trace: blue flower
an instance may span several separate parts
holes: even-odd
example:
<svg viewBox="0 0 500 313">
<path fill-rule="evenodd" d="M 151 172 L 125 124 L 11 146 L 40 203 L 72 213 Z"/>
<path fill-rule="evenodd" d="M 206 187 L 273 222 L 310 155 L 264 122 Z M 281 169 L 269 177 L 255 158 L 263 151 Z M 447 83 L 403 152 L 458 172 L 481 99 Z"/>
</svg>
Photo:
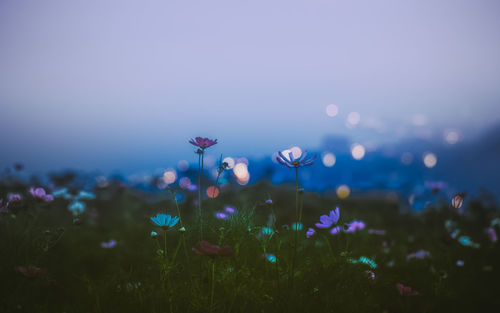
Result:
<svg viewBox="0 0 500 313">
<path fill-rule="evenodd" d="M 83 202 L 75 200 L 68 205 L 68 209 L 73 213 L 73 215 L 77 216 L 85 211 L 86 206 Z"/>
<path fill-rule="evenodd" d="M 317 157 L 317 155 L 315 155 L 311 158 L 310 159 L 306 159 L 307 153 L 308 155 L 307 151 L 303 151 L 305 152 L 297 159 L 294 158 L 292 152 L 289 152 L 288 156 L 286 156 L 280 151 L 278 151 L 278 155 L 280 155 L 276 157 L 277 162 L 289 168 L 296 168 L 308 166 L 312 165 Z"/>
<path fill-rule="evenodd" d="M 168 214 L 158 214 L 154 217 L 151 217 L 151 220 L 158 226 L 166 228 L 172 227 L 176 225 L 179 220 L 179 218 L 177 217 L 173 217 Z"/>
</svg>

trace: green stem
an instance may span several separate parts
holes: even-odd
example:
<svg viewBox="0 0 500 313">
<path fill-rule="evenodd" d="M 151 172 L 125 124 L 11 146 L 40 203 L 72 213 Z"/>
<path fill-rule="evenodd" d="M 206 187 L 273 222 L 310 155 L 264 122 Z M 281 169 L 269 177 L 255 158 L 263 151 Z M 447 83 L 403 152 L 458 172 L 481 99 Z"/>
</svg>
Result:
<svg viewBox="0 0 500 313">
<path fill-rule="evenodd" d="M 164 257 L 166 261 L 167 259 L 167 239 L 166 230 L 164 230 Z"/>
<path fill-rule="evenodd" d="M 210 312 L 214 311 L 213 310 L 213 305 L 215 281 L 215 261 L 216 260 L 212 261 L 212 267 L 211 280 L 211 284 L 210 301 Z"/>
<path fill-rule="evenodd" d="M 295 170 L 296 182 L 296 215 L 295 230 L 292 223 L 292 231 L 294 231 L 294 243 L 292 261 L 290 280 L 290 288 L 293 289 L 293 285 L 295 269 L 295 262 L 297 250 L 297 240 L 298 232 L 299 224 L 298 226 L 299 214 L 299 206 L 298 202 L 299 194 L 298 170 L 298 169 L 296 166 Z"/>
</svg>

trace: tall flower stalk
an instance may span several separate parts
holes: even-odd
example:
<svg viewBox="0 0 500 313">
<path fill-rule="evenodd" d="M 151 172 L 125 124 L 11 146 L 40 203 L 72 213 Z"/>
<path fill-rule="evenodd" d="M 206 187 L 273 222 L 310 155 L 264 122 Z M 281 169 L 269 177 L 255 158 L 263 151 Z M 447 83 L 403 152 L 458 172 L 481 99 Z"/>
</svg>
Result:
<svg viewBox="0 0 500 313">
<path fill-rule="evenodd" d="M 299 211 L 299 193 L 303 193 L 303 189 L 299 189 L 298 168 L 304 167 L 312 165 L 316 159 L 317 155 L 314 155 L 311 159 L 306 159 L 307 155 L 307 150 L 298 158 L 294 158 L 293 153 L 289 151 L 288 156 L 284 156 L 283 152 L 279 151 L 276 158 L 277 162 L 289 168 L 295 168 L 296 192 L 296 221 L 295 226 L 291 229 L 295 231 L 294 236 L 294 244 L 292 258 L 292 263 L 289 282 L 291 288 L 293 288 L 293 283 L 295 271 L 295 264 L 297 249 L 297 240 L 298 232 L 301 227 L 302 207 L 301 205 Z"/>
<path fill-rule="evenodd" d="M 203 229 L 202 206 L 202 181 L 204 162 L 204 155 L 205 149 L 216 144 L 218 139 L 212 140 L 208 138 L 197 137 L 194 139 L 192 139 L 188 142 L 190 143 L 198 148 L 196 152 L 198 155 L 198 212 L 200 224 L 200 239 L 203 239 Z"/>
</svg>

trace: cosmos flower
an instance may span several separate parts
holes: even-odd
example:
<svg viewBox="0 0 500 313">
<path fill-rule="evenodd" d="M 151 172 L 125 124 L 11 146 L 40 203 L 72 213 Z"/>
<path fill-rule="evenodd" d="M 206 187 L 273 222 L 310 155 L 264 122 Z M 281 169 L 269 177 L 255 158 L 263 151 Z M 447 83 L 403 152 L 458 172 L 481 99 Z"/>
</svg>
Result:
<svg viewBox="0 0 500 313">
<path fill-rule="evenodd" d="M 45 275 L 48 271 L 46 269 L 42 269 L 38 267 L 34 266 L 30 266 L 26 267 L 22 266 L 18 266 L 14 267 L 14 270 L 19 273 L 26 277 L 31 278 L 41 277 Z"/>
<path fill-rule="evenodd" d="M 366 225 L 365 224 L 363 221 L 359 221 L 355 220 L 348 224 L 348 228 L 345 231 L 345 232 L 350 233 L 356 232 L 357 230 L 361 230 L 365 228 Z"/>
<path fill-rule="evenodd" d="M 108 249 L 111 248 L 115 247 L 117 243 L 115 240 L 111 240 L 107 242 L 101 242 L 101 247 L 104 248 Z"/>
<path fill-rule="evenodd" d="M 320 223 L 316 223 L 315 226 L 319 228 L 325 229 L 330 227 L 334 224 L 338 222 L 340 216 L 339 213 L 339 208 L 337 207 L 336 206 L 335 210 L 331 210 L 329 214 L 330 215 L 321 215 L 320 218 Z"/>
<path fill-rule="evenodd" d="M 163 228 L 170 228 L 176 225 L 179 220 L 179 218 L 177 217 L 173 217 L 168 214 L 163 214 L 159 213 L 154 217 L 150 218 L 153 223 Z"/>
<path fill-rule="evenodd" d="M 306 237 L 308 238 L 312 237 L 315 233 L 315 230 L 313 228 L 309 228 L 306 233 Z"/>
<path fill-rule="evenodd" d="M 374 269 L 378 266 L 377 265 L 374 261 L 367 257 L 363 256 L 362 256 L 358 258 L 360 259 L 355 259 L 349 258 L 348 261 L 349 262 L 353 264 L 355 264 L 360 263 L 365 264 L 369 266 Z"/>
<path fill-rule="evenodd" d="M 40 199 L 46 202 L 50 202 L 54 200 L 54 198 L 52 195 L 46 194 L 46 191 L 42 188 L 35 188 L 31 187 L 29 191 L 32 196 L 36 198 Z"/>
<path fill-rule="evenodd" d="M 412 288 L 408 286 L 404 286 L 403 284 L 399 283 L 397 283 L 396 286 L 400 295 L 403 296 L 414 296 L 419 295 L 418 291 L 412 290 Z"/>
<path fill-rule="evenodd" d="M 419 251 L 409 254 L 406 259 L 409 260 L 414 258 L 419 259 L 423 259 L 427 257 L 430 257 L 430 252 L 425 250 L 419 250 Z"/>
<path fill-rule="evenodd" d="M 489 227 L 487 230 L 487 231 L 490 241 L 495 242 L 498 240 L 496 232 L 494 228 L 493 227 Z"/>
<path fill-rule="evenodd" d="M 291 228 L 293 229 L 291 230 L 298 231 L 302 230 L 303 226 L 302 223 L 293 223 Z"/>
<path fill-rule="evenodd" d="M 236 209 L 232 207 L 228 206 L 225 207 L 225 212 L 229 213 L 230 214 L 234 214 L 236 213 Z"/>
<path fill-rule="evenodd" d="M 460 267 L 464 266 L 464 264 L 465 264 L 463 260 L 457 260 L 456 265 Z"/>
<path fill-rule="evenodd" d="M 21 201 L 22 198 L 20 194 L 9 194 L 8 199 L 9 202 L 14 202 Z"/>
<path fill-rule="evenodd" d="M 261 231 L 261 234 L 267 236 L 272 236 L 274 233 L 273 229 L 269 227 L 263 227 Z"/>
<path fill-rule="evenodd" d="M 76 216 L 84 212 L 86 207 L 86 204 L 83 202 L 75 200 L 76 201 L 72 201 L 68 206 L 68 209 Z"/>
<path fill-rule="evenodd" d="M 288 157 L 284 155 L 281 151 L 278 151 L 278 155 L 276 158 L 277 162 L 289 168 L 298 168 L 312 165 L 318 156 L 316 155 L 309 159 L 306 159 L 307 153 L 308 155 L 307 151 L 303 151 L 305 152 L 297 159 L 294 158 L 292 152 L 289 152 Z"/>
<path fill-rule="evenodd" d="M 330 232 L 333 235 L 335 235 L 339 233 L 340 231 L 341 233 L 342 228 L 339 226 L 335 226 L 337 227 L 333 227 Z"/>
<path fill-rule="evenodd" d="M 384 230 L 372 229 L 368 229 L 368 232 L 369 234 L 378 235 L 382 236 L 386 234 L 386 231 Z"/>
<path fill-rule="evenodd" d="M 229 215 L 227 213 L 223 212 L 215 212 L 215 216 L 216 218 L 221 220 L 225 220 L 229 219 Z"/>
<path fill-rule="evenodd" d="M 200 148 L 203 150 L 216 144 L 217 144 L 217 139 L 213 140 L 212 140 L 208 138 L 197 137 L 194 139 L 192 139 L 188 142 L 191 143 L 191 144 Z"/>
<path fill-rule="evenodd" d="M 273 203 L 272 199 L 268 199 L 264 202 L 267 204 L 272 204 Z"/>
<path fill-rule="evenodd" d="M 466 236 L 460 236 L 458 239 L 459 243 L 463 245 L 464 246 L 468 246 L 474 248 L 479 248 L 481 244 L 473 242 L 470 237 Z"/>
<path fill-rule="evenodd" d="M 192 248 L 192 251 L 199 255 L 203 255 L 208 256 L 213 258 L 217 257 L 232 256 L 233 252 L 230 246 L 228 245 L 222 247 L 217 245 L 213 245 L 211 244 L 207 241 L 201 241 L 200 244 L 200 251 L 196 248 Z"/>
<path fill-rule="evenodd" d="M 276 263 L 277 259 L 275 255 L 274 254 L 264 253 L 263 256 L 265 259 L 271 263 Z"/>
</svg>

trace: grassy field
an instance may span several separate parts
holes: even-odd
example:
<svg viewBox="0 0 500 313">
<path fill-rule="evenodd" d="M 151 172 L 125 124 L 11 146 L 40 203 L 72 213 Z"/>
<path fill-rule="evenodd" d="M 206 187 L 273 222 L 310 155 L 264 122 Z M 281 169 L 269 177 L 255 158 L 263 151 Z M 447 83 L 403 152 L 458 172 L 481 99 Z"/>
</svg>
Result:
<svg viewBox="0 0 500 313">
<path fill-rule="evenodd" d="M 296 207 L 295 189 L 262 182 L 252 186 L 226 189 L 215 199 L 203 200 L 203 236 L 200 231 L 195 192 L 188 193 L 177 209 L 172 197 L 146 194 L 136 190 L 114 186 L 94 190 L 95 199 L 87 199 L 85 212 L 76 217 L 68 210 L 69 200 L 59 197 L 50 202 L 37 199 L 29 193 L 29 185 L 1 186 L 0 195 L 5 200 L 8 193 L 20 193 L 23 199 L 12 204 L 0 216 L 0 247 L 2 254 L 0 261 L 0 312 L 473 312 L 490 311 L 499 307 L 500 249 L 490 238 L 487 229 L 500 230 L 494 221 L 498 216 L 498 208 L 486 206 L 478 199 L 470 199 L 464 206 L 464 214 L 458 215 L 446 201 L 435 203 L 421 213 L 402 212 L 397 203 L 390 200 L 352 197 L 342 201 L 332 195 L 305 192 L 300 198 L 303 202 L 303 228 L 294 227 Z M 321 215 L 326 215 L 338 205 L 340 213 L 339 233 L 335 235 L 316 227 Z M 215 245 L 228 246 L 227 255 L 215 256 L 199 255 L 193 252 L 192 247 L 200 249 L 201 238 Z M 150 218 L 161 212 L 177 217 L 179 211 L 183 220 L 165 230 L 153 223 Z M 367 227 L 353 232 L 344 231 L 353 220 L 363 221 Z M 223 212 L 226 205 L 235 208 L 234 214 L 227 213 L 227 219 L 216 219 L 215 212 Z M 307 238 L 306 233 L 310 227 L 315 229 L 315 234 Z"/>
</svg>

